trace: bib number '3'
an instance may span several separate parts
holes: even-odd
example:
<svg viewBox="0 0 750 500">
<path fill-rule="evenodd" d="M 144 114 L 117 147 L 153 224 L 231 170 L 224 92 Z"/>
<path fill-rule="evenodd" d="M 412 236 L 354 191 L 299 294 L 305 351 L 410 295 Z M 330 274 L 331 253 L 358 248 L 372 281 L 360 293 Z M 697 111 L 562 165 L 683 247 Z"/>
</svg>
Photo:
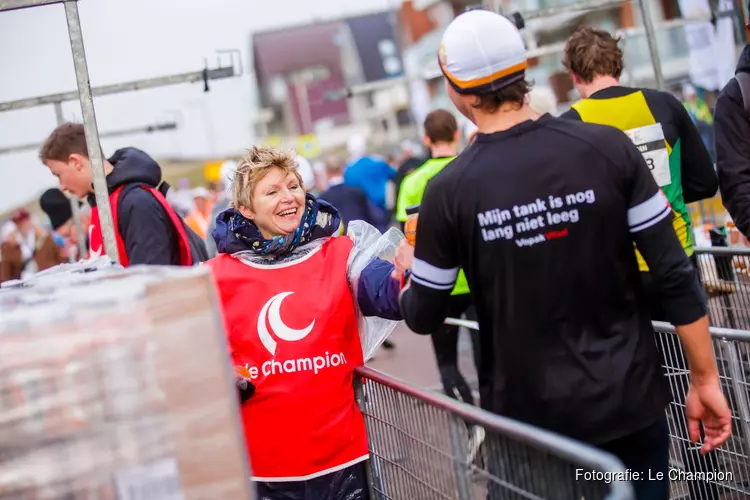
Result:
<svg viewBox="0 0 750 500">
<path fill-rule="evenodd" d="M 633 142 L 642 154 L 658 186 L 663 187 L 671 184 L 671 175 L 669 165 L 669 157 L 662 126 L 658 123 L 641 127 L 624 131 Z"/>
</svg>

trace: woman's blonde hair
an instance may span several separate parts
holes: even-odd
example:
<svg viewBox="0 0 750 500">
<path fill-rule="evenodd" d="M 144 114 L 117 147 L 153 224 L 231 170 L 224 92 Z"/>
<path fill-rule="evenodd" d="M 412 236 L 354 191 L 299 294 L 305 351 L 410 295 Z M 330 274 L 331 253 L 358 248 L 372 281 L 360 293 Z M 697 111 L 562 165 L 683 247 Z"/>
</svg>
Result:
<svg viewBox="0 0 750 500">
<path fill-rule="evenodd" d="M 297 156 L 295 152 L 283 150 L 271 147 L 253 146 L 239 162 L 232 180 L 232 206 L 236 208 L 242 207 L 247 208 L 252 208 L 253 192 L 259 181 L 264 178 L 271 169 L 280 168 L 285 174 L 294 173 L 303 189 L 304 189 L 302 178 L 298 170 Z"/>
</svg>

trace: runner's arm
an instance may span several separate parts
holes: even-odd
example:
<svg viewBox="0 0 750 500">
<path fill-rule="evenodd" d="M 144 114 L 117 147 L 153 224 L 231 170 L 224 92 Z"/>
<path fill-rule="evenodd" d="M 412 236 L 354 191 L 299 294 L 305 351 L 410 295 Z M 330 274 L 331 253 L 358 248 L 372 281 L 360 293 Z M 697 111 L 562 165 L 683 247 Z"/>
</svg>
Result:
<svg viewBox="0 0 750 500">
<path fill-rule="evenodd" d="M 718 189 L 718 178 L 710 155 L 696 126 L 684 106 L 674 97 L 670 95 L 669 102 L 676 120 L 681 148 L 681 179 L 685 204 L 713 197 Z"/>
<path fill-rule="evenodd" d="M 416 239 L 415 253 L 409 283 L 402 292 L 400 299 L 401 310 L 406 323 L 412 331 L 421 334 L 432 334 L 444 322 L 451 292 L 455 284 L 459 268 L 459 262 L 457 248 L 455 243 L 460 236 L 455 232 L 453 220 L 448 216 L 446 203 L 449 198 L 444 195 L 443 177 L 436 177 L 428 185 L 421 203 Z"/>
<path fill-rule="evenodd" d="M 172 239 L 176 237 L 177 233 L 163 207 L 150 192 L 140 188 L 131 190 L 120 200 L 119 213 L 119 224 L 130 265 L 144 264 L 151 265 L 172 265 Z"/>
</svg>

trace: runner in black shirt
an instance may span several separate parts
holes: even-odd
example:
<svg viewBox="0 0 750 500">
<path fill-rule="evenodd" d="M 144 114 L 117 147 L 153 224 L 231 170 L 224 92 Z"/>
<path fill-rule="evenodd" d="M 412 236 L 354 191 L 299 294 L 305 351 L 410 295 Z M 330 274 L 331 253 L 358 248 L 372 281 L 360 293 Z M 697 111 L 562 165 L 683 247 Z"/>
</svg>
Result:
<svg viewBox="0 0 750 500">
<path fill-rule="evenodd" d="M 691 367 L 692 383 L 686 404 L 692 439 L 697 441 L 700 420 L 705 428 L 704 450 L 714 449 L 730 437 L 731 415 L 721 391 L 708 328 L 705 299 L 690 262 L 672 228 L 672 213 L 639 151 L 625 134 L 614 128 L 553 118 L 546 114 L 536 120 L 525 99 L 529 87 L 525 80 L 525 49 L 516 28 L 506 19 L 488 11 L 474 10 L 458 16 L 445 31 L 439 57 L 451 97 L 459 110 L 480 127 L 475 142 L 429 182 L 420 208 L 414 259 L 400 303 L 409 328 L 419 333 L 432 333 L 442 322 L 459 267 L 466 272 L 482 328 L 482 370 L 490 370 L 492 400 L 481 402 L 484 408 L 600 446 L 618 456 L 633 471 L 664 473 L 664 481 L 643 481 L 633 484 L 640 498 L 668 498 L 668 465 L 669 439 L 665 410 L 669 399 L 633 249 L 635 241 L 661 288 L 665 311 L 678 330 Z M 401 268 L 409 262 L 409 249 L 402 245 L 396 260 Z"/>
</svg>

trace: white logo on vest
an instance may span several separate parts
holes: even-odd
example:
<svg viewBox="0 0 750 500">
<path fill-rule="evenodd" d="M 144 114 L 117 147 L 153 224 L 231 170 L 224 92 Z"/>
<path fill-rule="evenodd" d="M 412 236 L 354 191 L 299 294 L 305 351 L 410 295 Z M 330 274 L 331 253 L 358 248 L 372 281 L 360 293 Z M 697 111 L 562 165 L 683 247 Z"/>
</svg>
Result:
<svg viewBox="0 0 750 500">
<path fill-rule="evenodd" d="M 273 338 L 267 327 L 267 322 L 274 333 L 279 339 L 290 342 L 299 341 L 306 337 L 313 330 L 315 323 L 315 319 L 305 328 L 297 330 L 289 327 L 284 323 L 280 315 L 280 308 L 283 300 L 295 292 L 284 292 L 274 296 L 265 303 L 258 317 L 257 327 L 260 339 L 265 348 L 274 356 L 276 352 L 277 343 Z"/>
<path fill-rule="evenodd" d="M 100 243 L 98 249 L 94 250 L 93 247 L 90 247 L 89 256 L 89 260 L 93 260 L 101 256 L 102 252 L 102 243 Z M 93 242 L 93 234 L 95 226 L 90 224 L 89 229 L 89 242 Z"/>
<path fill-rule="evenodd" d="M 273 358 L 264 362 L 259 366 L 249 363 L 245 364 L 251 379 L 254 380 L 260 376 L 271 376 L 304 372 L 312 372 L 315 376 L 321 371 L 347 364 L 344 352 L 332 353 L 326 351 L 320 355 L 290 359 L 276 359 L 277 342 L 271 334 L 286 342 L 295 342 L 303 339 L 309 335 L 315 326 L 315 319 L 306 327 L 302 329 L 293 329 L 285 324 L 280 315 L 280 308 L 283 300 L 295 292 L 283 292 L 274 296 L 265 303 L 259 314 L 257 322 L 257 328 L 260 341 Z"/>
</svg>

